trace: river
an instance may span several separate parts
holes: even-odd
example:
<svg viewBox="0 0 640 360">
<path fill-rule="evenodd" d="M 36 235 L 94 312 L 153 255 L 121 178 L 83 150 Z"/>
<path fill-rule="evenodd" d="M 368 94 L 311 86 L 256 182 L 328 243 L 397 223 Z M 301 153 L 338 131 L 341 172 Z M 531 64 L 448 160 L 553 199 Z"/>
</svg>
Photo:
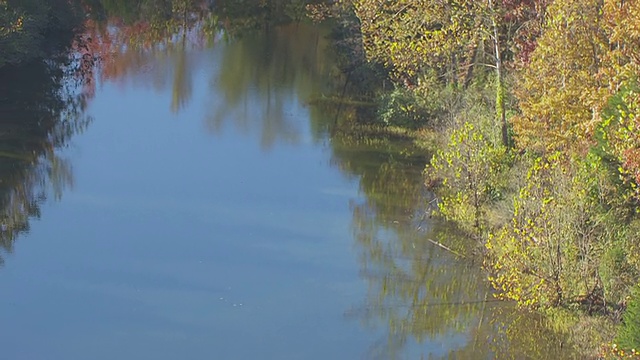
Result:
<svg viewBox="0 0 640 360">
<path fill-rule="evenodd" d="M 103 63 L 88 85 L 73 87 L 74 82 L 41 66 L 2 76 L 0 111 L 3 115 L 0 166 L 3 266 L 0 270 L 0 358 L 11 359 L 273 359 L 565 358 L 561 339 L 545 330 L 534 316 L 515 312 L 510 304 L 494 302 L 477 262 L 461 259 L 430 242 L 456 235 L 424 214 L 427 199 L 421 173 L 428 156 L 404 141 L 351 136 L 334 131 L 336 109 L 311 105 L 335 92 L 335 79 L 339 77 L 324 30 L 304 22 L 267 29 L 229 40 L 219 32 L 210 42 L 191 38 L 146 50 L 124 49 Z"/>
</svg>

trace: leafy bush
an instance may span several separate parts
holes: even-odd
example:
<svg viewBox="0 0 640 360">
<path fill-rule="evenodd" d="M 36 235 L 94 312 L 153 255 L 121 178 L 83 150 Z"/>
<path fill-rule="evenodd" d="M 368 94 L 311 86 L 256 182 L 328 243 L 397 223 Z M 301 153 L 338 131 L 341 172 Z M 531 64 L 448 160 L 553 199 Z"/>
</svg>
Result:
<svg viewBox="0 0 640 360">
<path fill-rule="evenodd" d="M 616 246 L 628 246 L 631 234 L 625 231 L 629 211 L 620 205 L 621 194 L 612 179 L 609 169 L 598 156 L 591 154 L 580 160 L 557 152 L 543 158 L 535 159 L 518 194 L 514 200 L 512 219 L 499 230 L 492 233 L 486 243 L 488 254 L 486 264 L 492 275 L 490 279 L 497 292 L 499 298 L 514 300 L 524 307 L 544 307 L 574 304 L 600 307 L 616 301 L 628 281 L 626 271 L 631 267 L 625 251 L 616 250 Z"/>
<path fill-rule="evenodd" d="M 626 310 L 623 316 L 623 322 L 619 329 L 616 341 L 619 348 L 626 349 L 640 349 L 640 283 L 634 287 Z"/>
<path fill-rule="evenodd" d="M 463 92 L 451 85 L 445 85 L 433 74 L 424 74 L 415 85 L 396 87 L 393 91 L 384 93 L 379 100 L 378 119 L 387 125 L 392 125 L 415 128 L 427 125 L 432 126 L 441 124 L 445 118 L 454 118 L 463 108 L 460 103 L 459 99 L 464 96 Z"/>
<path fill-rule="evenodd" d="M 380 105 L 378 109 L 378 119 L 386 125 L 393 125 L 411 128 L 417 128 L 418 126 L 426 124 L 429 119 L 433 117 L 434 106 L 426 103 L 424 99 L 416 95 L 413 91 L 402 88 L 397 88 L 389 93 L 385 93 L 380 100 Z"/>
<path fill-rule="evenodd" d="M 438 194 L 442 197 L 438 205 L 441 214 L 447 219 L 455 222 L 464 230 L 479 237 L 484 228 L 486 207 L 500 196 L 500 175 L 507 158 L 506 148 L 500 145 L 494 146 L 475 125 L 466 121 L 461 128 L 452 131 L 449 142 L 443 150 L 439 150 L 433 157 L 429 166 L 426 170 L 429 184 L 440 183 Z"/>
<path fill-rule="evenodd" d="M 616 303 L 620 302 L 627 293 L 629 288 L 633 285 L 635 279 L 637 279 L 637 271 L 630 262 L 630 258 L 628 254 L 629 243 L 624 241 L 628 237 L 621 232 L 619 237 L 620 241 L 605 249 L 600 263 L 599 272 L 605 296 L 609 301 Z"/>
</svg>

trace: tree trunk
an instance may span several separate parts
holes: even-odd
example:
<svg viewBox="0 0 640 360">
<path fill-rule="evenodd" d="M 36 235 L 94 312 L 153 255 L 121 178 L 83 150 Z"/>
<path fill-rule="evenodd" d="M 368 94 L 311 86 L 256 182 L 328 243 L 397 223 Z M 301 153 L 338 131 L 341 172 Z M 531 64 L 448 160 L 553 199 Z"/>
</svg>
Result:
<svg viewBox="0 0 640 360">
<path fill-rule="evenodd" d="M 508 124 L 506 118 L 504 95 L 503 71 L 502 64 L 501 49 L 498 28 L 496 18 L 496 13 L 494 7 L 493 0 L 488 0 L 489 9 L 491 13 L 492 26 L 493 30 L 493 37 L 494 49 L 496 64 L 496 119 L 501 124 L 502 142 L 504 146 L 508 147 L 509 143 Z"/>
</svg>

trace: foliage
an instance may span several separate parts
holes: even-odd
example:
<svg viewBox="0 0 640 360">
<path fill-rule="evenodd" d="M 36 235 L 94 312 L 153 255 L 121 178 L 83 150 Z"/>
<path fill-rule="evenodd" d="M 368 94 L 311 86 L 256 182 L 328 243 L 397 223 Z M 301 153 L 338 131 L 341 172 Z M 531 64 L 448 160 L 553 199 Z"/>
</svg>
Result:
<svg viewBox="0 0 640 360">
<path fill-rule="evenodd" d="M 494 78 L 490 75 L 480 81 L 475 81 L 465 88 L 451 84 L 444 84 L 437 79 L 437 75 L 432 71 L 419 77 L 416 84 L 409 88 L 396 86 L 393 91 L 381 95 L 378 117 L 384 124 L 395 124 L 412 128 L 420 127 L 443 130 L 459 127 L 463 121 L 468 120 L 483 129 L 484 134 L 490 142 L 500 139 L 494 135 L 499 134 L 500 128 L 494 126 L 492 107 L 496 106 L 492 98 L 492 89 L 495 85 Z"/>
<path fill-rule="evenodd" d="M 627 294 L 629 289 L 639 277 L 638 268 L 634 262 L 633 256 L 631 249 L 636 246 L 626 239 L 627 237 L 631 238 L 634 234 L 632 231 L 638 230 L 631 227 L 620 232 L 622 236 L 609 247 L 604 249 L 598 270 L 602 284 L 604 296 L 609 299 L 620 302 Z"/>
<path fill-rule="evenodd" d="M 619 329 L 616 339 L 616 343 L 620 348 L 628 350 L 635 350 L 640 349 L 640 283 L 634 287 L 625 312 L 623 316 L 623 322 Z"/>
<path fill-rule="evenodd" d="M 442 106 L 437 97 L 431 97 L 425 96 L 414 90 L 410 90 L 403 88 L 395 88 L 392 92 L 383 94 L 379 102 L 377 118 L 387 125 L 395 125 L 410 128 L 416 128 L 434 122 L 443 112 Z"/>
<path fill-rule="evenodd" d="M 626 351 L 615 344 L 609 343 L 602 345 L 598 354 L 598 359 L 614 360 L 629 359 L 640 359 L 640 352 L 634 349 L 630 351 Z"/>
<path fill-rule="evenodd" d="M 431 125 L 450 141 L 434 156 L 426 172 L 426 180 L 440 198 L 440 213 L 485 243 L 487 256 L 484 262 L 500 299 L 516 300 L 522 306 L 532 308 L 562 307 L 615 316 L 630 288 L 640 277 L 640 238 L 637 231 L 640 194 L 640 124 L 637 119 L 640 100 L 637 78 L 640 68 L 640 0 L 623 0 L 431 1 L 393 1 L 353 0 L 340 3 L 351 3 L 359 21 L 367 60 L 384 65 L 396 87 L 383 96 L 379 116 L 384 123 L 412 127 L 422 123 Z M 490 85 L 484 67 L 495 68 L 495 78 L 491 78 L 495 101 L 487 101 L 486 96 L 468 96 L 474 84 Z M 504 220 L 491 218 L 490 211 L 512 190 L 513 202 L 504 209 Z M 517 142 L 518 157 L 510 157 L 498 144 L 510 145 L 509 129 Z M 436 80 L 436 86 L 422 86 L 426 75 Z M 501 127 L 503 141 L 496 141 L 496 128 Z M 452 92 L 444 92 L 442 84 L 451 85 Z M 474 107 L 480 110 L 471 115 L 466 109 Z M 505 176 L 510 165 L 510 179 Z M 507 80 L 516 80 L 507 87 Z"/>
<path fill-rule="evenodd" d="M 363 37 L 368 57 L 381 62 L 393 69 L 396 79 L 405 79 L 414 78 L 430 66 L 444 72 L 452 56 L 457 56 L 460 62 L 468 62 L 473 58 L 473 52 L 468 47 L 474 36 L 469 30 L 476 26 L 476 19 L 471 11 L 480 2 L 462 1 L 454 1 L 452 5 L 430 0 L 382 2 L 365 0 L 354 1 L 355 11 L 360 20 Z"/>
<path fill-rule="evenodd" d="M 640 118 L 640 89 L 636 81 L 632 81 L 622 87 L 615 95 L 611 97 L 603 113 L 604 120 L 601 125 L 601 134 L 604 150 L 611 155 L 620 165 L 618 169 L 621 177 L 628 185 L 634 189 L 634 195 L 638 197 L 640 190 L 638 186 L 640 183 Z"/>
<path fill-rule="evenodd" d="M 511 0 L 487 1 L 477 1 L 459 0 L 446 2 L 429 0 L 384 2 L 367 0 L 355 0 L 353 3 L 355 11 L 361 22 L 362 33 L 369 58 L 383 63 L 393 69 L 397 78 L 412 78 L 429 69 L 437 69 L 440 74 L 452 79 L 464 80 L 470 67 L 477 65 L 484 66 L 482 56 L 478 57 L 480 52 L 493 53 L 491 63 L 499 57 L 511 60 L 516 52 L 522 52 L 525 59 L 535 46 L 534 41 L 541 31 L 540 27 L 547 4 L 546 0 L 515 1 Z M 499 54 L 495 53 L 497 41 Z"/>
<path fill-rule="evenodd" d="M 274 27 L 287 21 L 303 21 L 305 12 L 318 21 L 333 15 L 336 9 L 354 11 L 336 21 L 334 39 L 342 57 L 337 59 L 342 78 L 318 59 L 305 59 L 315 76 L 325 73 L 344 81 L 342 98 L 348 89 L 360 93 L 365 101 L 379 97 L 378 119 L 387 125 L 417 128 L 427 124 L 445 133 L 449 142 L 432 157 L 426 180 L 440 194 L 439 213 L 484 243 L 487 255 L 485 263 L 498 298 L 517 301 L 520 306 L 531 308 L 565 307 L 586 308 L 591 312 L 617 310 L 640 274 L 640 242 L 637 207 L 640 196 L 640 129 L 638 118 L 640 92 L 637 80 L 640 66 L 640 0 L 575 0 L 395 1 L 349 0 L 333 1 L 281 0 L 204 1 L 188 0 L 86 0 L 94 18 L 86 23 L 85 38 L 93 41 L 76 45 L 86 56 L 102 55 L 102 76 L 115 78 L 144 63 L 144 53 L 160 49 L 180 57 L 175 70 L 173 107 L 176 111 L 188 100 L 191 77 L 184 47 L 191 31 L 206 27 L 209 35 L 246 36 L 258 28 L 270 34 L 269 41 L 296 33 L 307 39 L 295 44 L 296 49 L 321 48 L 325 38 L 307 36 L 305 27 Z M 82 18 L 78 2 L 65 0 L 0 0 L 0 67 L 29 62 L 52 53 L 51 41 L 57 34 L 75 29 Z M 264 76 L 292 81 L 293 72 L 284 65 L 277 45 L 256 42 L 251 38 L 249 48 L 230 47 L 224 63 L 250 51 L 261 63 L 240 74 L 226 73 L 218 84 L 225 87 L 226 107 L 216 108 L 209 125 L 216 129 L 242 99 L 241 87 L 251 82 L 262 91 L 276 91 Z M 37 213 L 38 188 L 30 192 L 8 188 L 8 200 L 21 191 L 27 202 L 17 203 L 6 200 L 9 208 L 26 210 L 9 212 L 4 221 L 20 232 L 29 217 Z M 388 196 L 384 182 L 407 182 L 394 161 L 379 167 L 379 178 L 362 180 L 366 190 L 378 197 Z M 276 111 L 265 109 L 264 145 L 268 146 L 278 128 L 286 125 Z M 488 215 L 507 195 L 510 187 L 516 189 L 506 222 L 496 223 Z M 354 208 L 365 218 L 373 212 L 384 221 L 394 221 L 382 202 Z M 515 116 L 509 119 L 522 157 L 508 153 L 507 112 L 513 110 Z M 45 166 L 58 169 L 64 179 L 64 164 L 53 156 Z M 46 124 L 45 138 L 53 139 L 62 127 Z M 310 98 L 309 78 L 295 79 Z M 529 170 L 507 180 L 507 167 L 514 173 L 523 166 Z M 28 186 L 41 178 L 15 176 Z M 210 5 L 217 14 L 204 20 L 205 8 Z M 518 109 L 510 109 L 509 98 L 515 94 Z M 415 204 L 394 204 L 410 213 Z M 388 75 L 393 89 L 380 95 L 385 88 Z M 516 80 L 513 89 L 505 84 L 512 76 Z M 26 174 L 40 174 L 24 164 Z M 33 161 L 32 155 L 17 154 L 9 153 Z M 50 154 L 38 147 L 33 154 Z M 43 148 L 55 146 L 42 139 Z M 12 138 L 2 146 L 13 147 Z M 116 31 L 104 24 L 118 25 Z M 395 288 L 385 282 L 384 290 Z"/>
<path fill-rule="evenodd" d="M 465 230 L 469 231 L 479 236 L 485 228 L 485 217 L 486 207 L 500 196 L 500 176 L 502 168 L 507 158 L 506 147 L 491 143 L 479 129 L 471 123 L 466 122 L 458 129 L 453 130 L 449 142 L 444 150 L 440 150 L 434 155 L 426 172 L 432 184 L 440 182 L 438 193 L 441 197 L 438 207 L 441 213 L 446 219 L 455 221 Z"/>
<path fill-rule="evenodd" d="M 628 265 L 627 252 L 610 250 L 616 244 L 624 244 L 625 237 L 635 235 L 624 232 L 625 220 L 631 213 L 625 208 L 615 183 L 601 158 L 591 153 L 584 159 L 577 159 L 558 152 L 551 155 L 534 159 L 526 180 L 514 202 L 513 218 L 499 230 L 492 233 L 486 241 L 488 256 L 486 264 L 491 275 L 490 280 L 497 290 L 496 297 L 513 300 L 526 307 L 543 307 L 574 304 L 583 304 L 598 308 L 619 300 L 620 292 L 611 291 L 611 279 L 620 279 Z M 609 274 L 605 285 L 601 272 L 604 267 Z M 604 254 L 613 261 L 602 261 Z"/>
<path fill-rule="evenodd" d="M 621 85 L 635 78 L 640 71 L 640 1 L 636 0 L 606 0 L 602 6 L 603 16 L 603 21 L 600 25 L 607 30 L 609 47 L 608 51 L 605 55 L 603 65 L 601 69 L 602 76 L 608 81 L 610 90 L 619 90 Z"/>
<path fill-rule="evenodd" d="M 566 337 L 547 327 L 544 318 L 534 313 L 518 311 L 508 304 L 503 304 L 490 297 L 491 290 L 484 286 L 483 275 L 477 268 L 459 258 L 454 262 L 452 252 L 446 252 L 432 243 L 430 239 L 443 243 L 460 254 L 470 254 L 475 249 L 466 234 L 453 232 L 447 223 L 432 220 L 418 232 L 415 225 L 420 219 L 425 204 L 421 202 L 420 175 L 414 171 L 415 161 L 419 163 L 422 154 L 405 155 L 408 149 L 393 149 L 392 144 L 378 139 L 346 139 L 346 134 L 340 133 L 332 142 L 336 162 L 343 170 L 360 177 L 361 191 L 367 195 L 365 200 L 353 203 L 353 224 L 362 266 L 361 275 L 367 282 L 369 291 L 366 302 L 347 312 L 349 316 L 368 323 L 388 322 L 389 335 L 372 348 L 368 358 L 399 358 L 403 346 L 408 343 L 458 334 L 470 340 L 446 353 L 434 358 L 485 358 L 518 359 L 525 357 L 545 359 L 567 358 L 573 348 Z"/>
<path fill-rule="evenodd" d="M 585 145 L 589 140 L 597 120 L 598 102 L 603 96 L 598 90 L 602 86 L 601 81 L 596 76 L 602 54 L 607 45 L 601 28 L 596 25 L 601 19 L 601 13 L 595 1 L 571 0 L 554 1 L 549 8 L 549 21 L 529 64 L 524 70 L 517 88 L 522 114 L 513 120 L 520 147 L 532 149 L 538 152 L 568 149 Z"/>
<path fill-rule="evenodd" d="M 414 86 L 420 77 L 430 71 L 435 71 L 441 81 L 451 84 L 467 87 L 472 81 L 477 68 L 495 68 L 495 120 L 501 127 L 502 145 L 510 146 L 505 99 L 505 61 L 514 59 L 516 38 L 529 41 L 539 33 L 531 30 L 533 26 L 524 26 L 534 22 L 546 6 L 539 1 L 516 2 L 510 1 L 476 1 L 460 0 L 444 2 L 428 0 L 383 2 L 367 0 L 354 0 L 354 9 L 361 22 L 361 30 L 368 59 L 382 63 L 391 71 L 392 77 L 396 82 L 410 88 Z"/>
<path fill-rule="evenodd" d="M 520 148 L 543 152 L 561 150 L 583 152 L 594 144 L 594 137 L 601 118 L 601 112 L 609 97 L 613 95 L 638 72 L 640 62 L 638 56 L 640 34 L 638 21 L 640 12 L 638 1 L 561 0 L 553 2 L 548 8 L 547 23 L 528 64 L 521 72 L 517 86 L 520 114 L 512 120 Z"/>
<path fill-rule="evenodd" d="M 507 42 L 506 47 L 513 53 L 508 58 L 512 60 L 515 68 L 521 68 L 527 66 L 531 59 L 531 55 L 538 45 L 537 40 L 542 34 L 544 29 L 548 5 L 553 2 L 550 0 L 503 0 L 499 2 L 502 8 L 501 14 L 504 18 L 503 23 L 508 24 L 504 29 L 508 35 L 505 37 Z"/>
</svg>

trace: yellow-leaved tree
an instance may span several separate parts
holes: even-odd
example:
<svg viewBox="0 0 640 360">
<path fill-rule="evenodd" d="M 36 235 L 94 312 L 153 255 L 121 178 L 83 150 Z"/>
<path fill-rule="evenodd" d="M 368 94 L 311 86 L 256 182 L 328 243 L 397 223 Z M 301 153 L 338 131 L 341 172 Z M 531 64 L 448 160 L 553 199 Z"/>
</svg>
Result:
<svg viewBox="0 0 640 360">
<path fill-rule="evenodd" d="M 602 26 L 603 16 L 601 0 L 556 0 L 549 6 L 547 14 L 547 24 L 529 63 L 520 74 L 516 92 L 521 113 L 512 120 L 518 146 L 522 148 L 539 152 L 547 152 L 557 150 L 582 149 L 589 146 L 593 138 L 594 131 L 600 119 L 600 111 L 607 96 L 607 82 L 599 76 L 603 59 L 609 47 L 606 31 Z"/>
<path fill-rule="evenodd" d="M 595 144 L 596 129 L 602 120 L 602 111 L 610 97 L 619 92 L 622 87 L 637 76 L 640 68 L 640 3 L 636 0 L 556 0 L 548 7 L 546 24 L 529 64 L 522 69 L 516 89 L 520 112 L 512 121 L 519 147 L 541 153 L 559 150 L 574 150 L 583 151 Z"/>
<path fill-rule="evenodd" d="M 602 74 L 608 81 L 610 89 L 613 95 L 609 100 L 604 112 L 603 135 L 605 148 L 620 164 L 619 169 L 622 177 L 630 186 L 635 187 L 636 197 L 640 196 L 640 191 L 637 186 L 640 182 L 640 118 L 640 89 L 638 78 L 640 71 L 640 1 L 636 0 L 616 1 L 606 1 L 604 7 L 604 23 L 610 34 L 610 50 L 605 60 L 607 65 L 602 67 Z"/>
</svg>

